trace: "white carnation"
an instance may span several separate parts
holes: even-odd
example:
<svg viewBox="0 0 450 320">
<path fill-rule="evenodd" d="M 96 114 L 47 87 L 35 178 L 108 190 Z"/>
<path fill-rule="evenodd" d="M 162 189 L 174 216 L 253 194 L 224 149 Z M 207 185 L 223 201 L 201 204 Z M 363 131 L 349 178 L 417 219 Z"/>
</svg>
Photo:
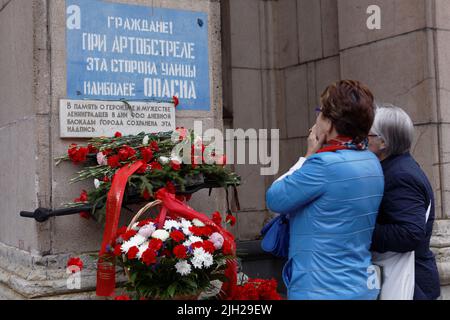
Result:
<svg viewBox="0 0 450 320">
<path fill-rule="evenodd" d="M 189 229 L 192 225 L 193 224 L 189 221 L 183 218 L 181 220 L 181 224 L 182 228 L 184 228 Z"/>
<path fill-rule="evenodd" d="M 200 227 L 204 227 L 205 225 L 204 223 L 197 219 L 193 219 L 192 222 L 195 226 Z"/>
<path fill-rule="evenodd" d="M 164 156 L 160 156 L 159 159 L 160 163 L 163 164 L 168 164 L 170 160 L 169 158 Z"/>
<path fill-rule="evenodd" d="M 142 256 L 144 252 L 148 249 L 149 241 L 144 242 L 142 245 L 141 245 L 138 247 L 139 251 L 136 258 L 141 259 Z"/>
<path fill-rule="evenodd" d="M 203 259 L 203 263 L 206 268 L 208 268 L 212 266 L 214 262 L 213 260 L 213 256 L 211 254 L 207 253 L 206 253 Z"/>
<path fill-rule="evenodd" d="M 203 263 L 202 260 L 197 257 L 193 257 L 192 259 L 191 257 L 191 262 L 194 267 L 194 268 L 199 269 L 201 269 L 203 267 Z"/>
<path fill-rule="evenodd" d="M 187 236 L 191 236 L 192 234 L 192 232 L 188 229 L 190 228 L 182 228 L 183 233 Z"/>
<path fill-rule="evenodd" d="M 102 182 L 101 183 L 98 179 L 94 179 L 94 185 L 95 189 L 98 189 L 100 186 Z"/>
<path fill-rule="evenodd" d="M 189 240 L 191 243 L 192 245 L 192 243 L 201 242 L 203 241 L 203 239 L 197 236 L 191 236 L 190 235 Z"/>
<path fill-rule="evenodd" d="M 163 242 L 167 240 L 169 238 L 169 234 L 166 230 L 160 229 L 159 229 L 154 232 L 153 231 L 152 237 L 158 239 L 162 240 Z"/>
<path fill-rule="evenodd" d="M 195 248 L 193 252 L 193 257 L 191 258 L 191 262 L 195 268 L 196 268 L 209 267 L 213 264 L 213 258 L 211 254 L 207 252 L 202 248 Z"/>
<path fill-rule="evenodd" d="M 127 253 L 129 249 L 135 246 L 137 247 L 143 243 L 147 240 L 146 238 L 138 234 L 122 244 L 121 249 L 122 252 Z"/>
<path fill-rule="evenodd" d="M 147 134 L 143 139 L 142 145 L 143 144 L 144 146 L 148 145 L 149 141 L 149 137 Z"/>
<path fill-rule="evenodd" d="M 165 221 L 164 226 L 163 228 L 167 230 L 171 230 L 172 228 L 179 229 L 180 227 L 180 223 L 174 220 L 173 220 L 170 219 Z"/>
<path fill-rule="evenodd" d="M 190 274 L 191 270 L 192 269 L 190 264 L 185 260 L 181 260 L 183 261 L 180 261 L 175 264 L 176 272 L 183 276 L 186 275 Z"/>
</svg>

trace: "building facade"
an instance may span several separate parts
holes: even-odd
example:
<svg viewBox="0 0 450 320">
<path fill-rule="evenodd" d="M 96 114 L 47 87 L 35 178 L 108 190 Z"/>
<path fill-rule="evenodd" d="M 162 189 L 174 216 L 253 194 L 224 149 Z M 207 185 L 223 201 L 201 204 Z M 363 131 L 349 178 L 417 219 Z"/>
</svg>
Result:
<svg viewBox="0 0 450 320">
<path fill-rule="evenodd" d="M 210 111 L 177 111 L 177 125 L 191 127 L 194 120 L 201 119 L 205 128 L 280 129 L 280 170 L 276 176 L 261 176 L 259 165 L 235 165 L 234 169 L 242 178 L 239 194 L 241 209 L 237 214 L 237 223 L 233 230 L 242 246 L 254 251 L 255 260 L 248 264 L 253 271 L 258 265 L 267 267 L 266 274 L 278 272 L 279 262 L 256 259 L 260 229 L 271 216 L 265 204 L 265 192 L 275 178 L 285 172 L 305 151 L 308 130 L 315 121 L 315 109 L 322 91 L 329 83 L 341 79 L 357 79 L 368 85 L 373 91 L 378 102 L 389 102 L 404 108 L 411 116 L 417 128 L 413 154 L 428 176 L 434 188 L 436 200 L 436 221 L 432 243 L 440 271 L 443 299 L 450 299 L 450 20 L 450 3 L 446 0 L 109 0 L 119 3 L 206 12 L 208 16 L 209 46 Z M 65 264 L 69 256 L 75 254 L 88 258 L 89 253 L 98 250 L 102 233 L 100 226 L 75 216 L 53 218 L 43 224 L 19 217 L 19 211 L 41 207 L 56 208 L 75 197 L 83 185 L 68 185 L 67 180 L 76 172 L 73 167 L 55 166 L 53 159 L 65 151 L 69 143 L 83 140 L 60 139 L 58 101 L 67 97 L 66 84 L 65 0 L 0 0 L 0 145 L 0 159 L 0 298 L 91 298 L 95 296 L 95 264 L 89 265 L 83 273 L 82 289 L 75 292 L 67 289 Z M 210 198 L 205 190 L 194 196 L 192 207 L 209 212 L 224 209 L 224 192 L 215 190 Z M 369 23 L 376 12 L 367 9 L 375 4 L 380 10 L 380 29 L 372 29 Z"/>
</svg>

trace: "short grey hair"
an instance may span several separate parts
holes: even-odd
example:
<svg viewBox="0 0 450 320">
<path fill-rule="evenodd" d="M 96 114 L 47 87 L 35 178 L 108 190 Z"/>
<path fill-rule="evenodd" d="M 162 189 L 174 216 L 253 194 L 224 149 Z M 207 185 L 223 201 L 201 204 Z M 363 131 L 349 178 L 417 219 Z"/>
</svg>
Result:
<svg viewBox="0 0 450 320">
<path fill-rule="evenodd" d="M 389 104 L 382 104 L 380 105 L 376 105 L 375 116 L 374 122 L 371 131 L 383 139 L 386 145 L 386 149 L 385 151 L 387 156 L 403 154 L 410 151 L 414 137 L 414 126 L 412 121 L 408 114 L 402 109 L 396 106 Z"/>
</svg>

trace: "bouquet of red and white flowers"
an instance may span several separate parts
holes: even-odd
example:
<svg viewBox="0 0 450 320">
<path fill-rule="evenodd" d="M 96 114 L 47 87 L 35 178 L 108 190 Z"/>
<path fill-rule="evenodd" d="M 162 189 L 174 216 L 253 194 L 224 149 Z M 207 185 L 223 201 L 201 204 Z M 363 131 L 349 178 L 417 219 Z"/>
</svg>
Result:
<svg viewBox="0 0 450 320">
<path fill-rule="evenodd" d="M 67 154 L 56 159 L 58 164 L 63 161 L 70 161 L 76 165 L 85 166 L 68 182 L 73 183 L 89 179 L 93 180 L 93 187 L 90 191 L 83 190 L 78 198 L 66 205 L 74 207 L 90 204 L 94 208 L 89 212 L 82 212 L 81 216 L 85 218 L 92 216 L 99 222 L 104 222 L 106 208 L 105 204 L 107 195 L 111 187 L 112 179 L 120 168 L 130 165 L 138 161 L 142 161 L 142 166 L 131 176 L 127 184 L 126 192 L 127 198 L 133 198 L 143 201 L 149 201 L 160 188 L 165 188 L 176 195 L 181 200 L 190 200 L 190 193 L 184 194 L 186 190 L 204 184 L 212 184 L 226 188 L 230 186 L 236 186 L 240 184 L 240 177 L 226 167 L 226 156 L 222 154 L 217 154 L 212 143 L 204 145 L 201 138 L 196 136 L 193 131 L 180 127 L 173 132 L 153 134 L 142 133 L 135 135 L 123 136 L 118 131 L 114 137 L 92 138 L 86 146 L 71 144 L 68 149 Z M 181 158 L 172 156 L 173 150 L 184 144 L 190 146 L 186 149 L 191 151 L 190 158 L 190 163 L 184 163 Z M 214 163 L 205 163 L 208 157 L 214 160 Z"/>
<path fill-rule="evenodd" d="M 128 227 L 123 227 L 119 229 L 115 240 L 111 248 L 115 255 L 123 257 L 123 265 L 129 278 L 128 290 L 134 293 L 136 298 L 169 299 L 181 299 L 196 298 L 203 291 L 211 289 L 211 282 L 215 280 L 227 281 L 224 272 L 226 268 L 226 260 L 236 258 L 221 234 L 197 219 L 188 220 L 183 218 L 175 217 L 164 219 L 159 216 L 136 222 L 141 213 L 156 203 L 156 201 L 143 208 L 132 221 Z"/>
</svg>

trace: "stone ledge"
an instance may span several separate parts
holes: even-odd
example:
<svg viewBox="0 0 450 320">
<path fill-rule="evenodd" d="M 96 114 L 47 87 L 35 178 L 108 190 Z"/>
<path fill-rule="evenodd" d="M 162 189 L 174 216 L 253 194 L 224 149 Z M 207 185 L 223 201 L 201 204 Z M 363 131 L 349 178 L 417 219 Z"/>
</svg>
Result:
<svg viewBox="0 0 450 320">
<path fill-rule="evenodd" d="M 450 300 L 450 286 L 444 286 L 442 287 L 441 288 L 441 296 L 437 299 L 440 300 Z"/>
<path fill-rule="evenodd" d="M 81 273 L 81 288 L 76 290 L 71 290 L 67 288 L 67 280 L 69 275 L 66 272 L 66 264 L 70 255 L 68 254 L 41 256 L 0 244 L 0 298 L 4 296 L 13 299 L 51 298 L 53 296 L 61 297 L 65 299 L 63 296 L 72 297 L 87 297 L 90 291 L 95 291 L 96 283 L 96 259 L 90 254 L 82 254 L 78 256 L 84 261 L 84 267 Z M 119 285 L 125 281 L 125 276 L 118 267 L 117 269 L 117 282 Z"/>
<path fill-rule="evenodd" d="M 441 248 L 450 247 L 450 220 L 436 220 L 433 229 L 433 234 L 431 239 L 430 246 L 436 248 Z"/>
</svg>

